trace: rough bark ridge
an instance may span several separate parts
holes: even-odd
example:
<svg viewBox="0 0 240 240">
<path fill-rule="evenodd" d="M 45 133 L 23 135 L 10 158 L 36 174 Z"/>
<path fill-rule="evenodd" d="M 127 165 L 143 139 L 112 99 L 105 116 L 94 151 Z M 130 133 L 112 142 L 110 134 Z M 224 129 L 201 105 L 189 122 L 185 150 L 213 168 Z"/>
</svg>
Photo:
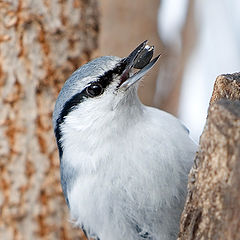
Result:
<svg viewBox="0 0 240 240">
<path fill-rule="evenodd" d="M 195 240 L 199 239 L 224 240 L 233 240 L 240 239 L 240 167 L 240 74 L 238 73 L 219 76 L 216 80 L 212 97 L 210 103 L 206 125 L 200 140 L 200 148 L 195 160 L 195 166 L 193 167 L 189 176 L 189 182 L 188 186 L 189 190 L 188 196 L 182 216 L 180 228 L 179 240 Z"/>
<path fill-rule="evenodd" d="M 51 124 L 51 116 L 57 95 L 63 83 L 74 69 L 90 59 L 92 52 L 97 48 L 98 22 L 97 0 L 44 1 L 19 0 L 13 1 L 0 1 L 0 127 L 0 239 L 9 240 L 15 239 L 19 240 L 46 239 L 79 239 L 81 232 L 73 229 L 68 220 L 66 205 L 63 199 L 59 181 L 59 162 Z"/>
</svg>

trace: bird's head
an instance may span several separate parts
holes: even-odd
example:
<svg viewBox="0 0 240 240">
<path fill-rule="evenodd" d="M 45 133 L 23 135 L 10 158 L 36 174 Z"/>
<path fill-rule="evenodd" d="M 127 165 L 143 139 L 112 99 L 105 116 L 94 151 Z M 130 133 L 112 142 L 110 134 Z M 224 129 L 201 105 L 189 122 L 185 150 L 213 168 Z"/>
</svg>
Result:
<svg viewBox="0 0 240 240">
<path fill-rule="evenodd" d="M 69 122 L 72 127 L 80 130 L 90 126 L 94 127 L 92 123 L 95 122 L 102 123 L 104 118 L 110 120 L 113 116 L 122 115 L 124 111 L 127 114 L 135 109 L 141 110 L 141 104 L 138 99 L 137 94 L 137 82 L 149 71 L 159 58 L 158 56 L 152 60 L 153 52 L 154 48 L 147 45 L 147 41 L 145 41 L 127 56 L 129 57 L 121 58 L 110 56 L 106 56 L 95 59 L 84 65 L 75 71 L 65 83 L 58 97 L 53 114 L 53 123 L 57 140 L 59 141 L 64 131 L 61 126 Z M 100 123 L 97 127 L 101 127 Z"/>
</svg>

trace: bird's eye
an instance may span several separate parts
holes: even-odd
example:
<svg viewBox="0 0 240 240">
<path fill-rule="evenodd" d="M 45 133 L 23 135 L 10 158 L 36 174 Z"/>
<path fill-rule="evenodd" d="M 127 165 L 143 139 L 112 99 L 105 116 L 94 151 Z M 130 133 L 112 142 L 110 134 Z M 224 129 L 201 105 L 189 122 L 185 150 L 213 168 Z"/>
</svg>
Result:
<svg viewBox="0 0 240 240">
<path fill-rule="evenodd" d="M 103 86 L 102 88 L 101 84 L 97 83 L 94 83 L 92 84 L 86 88 L 86 91 L 89 96 L 94 97 L 99 95 L 103 93 Z"/>
</svg>

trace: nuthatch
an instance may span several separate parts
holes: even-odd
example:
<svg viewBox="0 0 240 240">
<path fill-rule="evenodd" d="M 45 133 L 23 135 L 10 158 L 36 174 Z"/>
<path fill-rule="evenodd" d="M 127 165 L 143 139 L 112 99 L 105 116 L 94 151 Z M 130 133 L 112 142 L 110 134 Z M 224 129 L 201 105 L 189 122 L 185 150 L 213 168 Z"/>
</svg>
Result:
<svg viewBox="0 0 240 240">
<path fill-rule="evenodd" d="M 141 44 L 126 58 L 107 56 L 95 59 L 76 70 L 65 83 L 58 97 L 53 115 L 53 122 L 60 158 L 61 181 L 63 192 L 72 216 L 76 224 L 84 230 L 88 238 L 107 240 L 142 240 L 146 239 L 157 240 L 176 240 L 179 228 L 180 216 L 184 205 L 187 189 L 187 182 L 188 174 L 193 162 L 197 146 L 189 137 L 187 129 L 173 116 L 163 111 L 142 104 L 137 95 L 138 82 L 152 67 L 157 61 L 159 56 L 151 60 L 153 53 L 153 47 L 148 46 L 146 41 Z"/>
</svg>

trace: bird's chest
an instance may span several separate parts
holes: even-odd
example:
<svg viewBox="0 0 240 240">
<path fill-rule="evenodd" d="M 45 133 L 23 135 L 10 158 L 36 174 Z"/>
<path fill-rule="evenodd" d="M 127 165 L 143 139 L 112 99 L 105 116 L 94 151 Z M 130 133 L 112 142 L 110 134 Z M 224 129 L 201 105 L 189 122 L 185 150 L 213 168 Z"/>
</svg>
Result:
<svg viewBox="0 0 240 240">
<path fill-rule="evenodd" d="M 147 147 L 139 138 L 138 132 L 131 128 L 126 129 L 127 127 L 121 121 L 120 124 L 112 123 L 110 127 L 101 127 L 95 124 L 91 124 L 92 127 L 83 131 L 74 131 L 74 128 L 70 133 L 66 133 L 63 140 L 65 160 L 74 168 L 78 170 L 80 174 L 95 173 L 93 174 L 104 175 L 120 175 L 128 169 L 132 167 L 137 167 L 134 165 L 137 161 L 140 164 L 145 157 L 143 151 Z"/>
<path fill-rule="evenodd" d="M 95 137 L 91 137 L 93 134 L 79 134 L 71 133 L 71 138 L 66 139 L 64 153 L 66 161 L 71 165 L 73 169 L 77 170 L 77 174 L 71 187 L 71 191 L 68 194 L 71 209 L 82 209 L 77 212 L 85 219 L 90 212 L 97 218 L 106 212 L 110 215 L 111 209 L 127 209 L 131 206 L 139 205 L 139 208 L 144 209 L 150 205 L 154 208 L 160 204 L 159 196 L 163 195 L 167 197 L 168 193 L 165 189 L 169 182 L 174 182 L 171 166 L 167 166 L 170 155 L 164 151 L 168 149 L 160 144 L 164 141 L 158 138 L 153 138 L 153 134 L 149 133 L 146 127 L 132 126 L 126 131 L 118 131 L 123 128 L 119 125 L 115 127 L 105 129 L 96 128 Z M 174 191 L 169 185 L 170 192 Z M 136 206 L 130 209 L 138 209 Z M 86 210 L 86 215 L 83 214 Z"/>
<path fill-rule="evenodd" d="M 101 192 L 98 197 L 106 197 L 108 192 L 111 196 L 118 195 L 118 198 L 123 197 L 127 197 L 130 199 L 141 198 L 142 193 L 146 194 L 153 191 L 160 182 L 164 184 L 168 182 L 169 175 L 166 170 L 169 166 L 165 166 L 168 160 L 164 151 L 164 146 L 160 152 L 159 141 L 154 141 L 144 130 L 128 131 L 124 134 L 118 131 L 113 135 L 114 129 L 109 132 L 106 130 L 95 133 L 99 138 L 90 138 L 86 135 L 77 135 L 69 141 L 65 141 L 65 152 L 64 150 L 65 159 L 77 173 L 72 189 L 79 193 L 79 197 L 87 194 L 93 196 L 97 191 Z"/>
<path fill-rule="evenodd" d="M 139 148 L 139 150 L 135 145 L 134 147 L 123 142 L 112 139 L 109 144 L 104 144 L 100 147 L 93 147 L 87 151 L 85 150 L 90 146 L 83 146 L 76 151 L 72 150 L 71 155 L 75 157 L 72 161 L 74 169 L 78 169 L 78 175 L 74 183 L 73 191 L 78 195 L 77 199 L 84 197 L 86 200 L 88 195 L 90 199 L 94 199 L 94 196 L 99 203 L 101 197 L 103 202 L 115 198 L 122 199 L 126 198 L 133 199 L 138 197 L 135 193 L 143 191 L 143 187 L 147 191 L 145 183 L 151 181 L 151 176 L 155 176 L 153 167 L 149 167 L 150 162 L 154 162 L 156 159 L 151 158 Z"/>
<path fill-rule="evenodd" d="M 146 174 L 146 167 L 137 167 L 133 159 L 128 155 L 120 153 L 118 155 L 110 154 L 101 157 L 100 163 L 96 163 L 96 168 L 93 172 L 79 174 L 74 183 L 71 191 L 69 194 L 69 199 L 70 207 L 73 218 L 79 221 L 83 220 L 85 224 L 94 228 L 92 229 L 102 228 L 101 224 L 112 224 L 114 225 L 123 224 L 127 221 L 133 221 L 127 218 L 128 214 L 137 219 L 141 209 L 143 211 L 148 208 L 148 205 L 154 206 L 149 198 L 153 197 L 154 193 L 152 189 L 154 184 L 149 181 L 156 182 L 151 179 L 151 173 Z M 93 225 L 96 221 L 96 226 Z M 132 154 L 133 157 L 136 154 Z"/>
<path fill-rule="evenodd" d="M 90 140 L 86 137 L 71 139 L 72 141 L 65 149 L 65 160 L 69 162 L 75 170 L 77 168 L 77 173 L 68 196 L 72 216 L 80 227 L 82 223 L 83 225 L 90 226 L 97 232 L 103 229 L 103 225 L 114 226 L 121 226 L 136 220 L 146 219 L 153 214 L 160 217 L 161 209 L 166 209 L 166 202 L 170 205 L 174 205 L 170 209 L 175 209 L 176 203 L 170 203 L 171 199 L 179 199 L 176 188 L 178 180 L 178 173 L 180 170 L 180 165 L 171 163 L 176 159 L 174 152 L 170 152 L 167 147 L 168 143 L 148 132 L 144 132 L 145 127 L 142 131 L 129 131 L 123 136 L 120 134 L 113 134 L 103 135 L 96 141 Z"/>
</svg>

